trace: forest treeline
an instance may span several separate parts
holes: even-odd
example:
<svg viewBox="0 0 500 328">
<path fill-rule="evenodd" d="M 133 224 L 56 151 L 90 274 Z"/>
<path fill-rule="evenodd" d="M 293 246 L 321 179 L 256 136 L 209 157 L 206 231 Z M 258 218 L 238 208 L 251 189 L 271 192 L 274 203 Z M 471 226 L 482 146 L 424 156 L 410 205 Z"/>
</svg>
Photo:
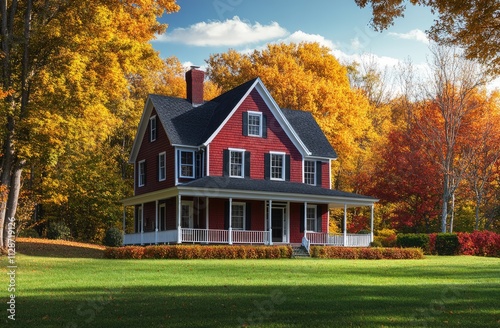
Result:
<svg viewBox="0 0 500 328">
<path fill-rule="evenodd" d="M 156 21 L 161 14 L 180 10 L 175 0 L 144 0 L 139 7 L 132 1 L 26 1 L 1 2 L 1 118 L 0 233 L 5 230 L 5 218 L 16 217 L 18 233 L 44 235 L 51 225 L 63 224 L 68 227 L 72 238 L 79 241 L 100 242 L 109 227 L 121 227 L 123 209 L 120 200 L 133 194 L 133 167 L 126 163 L 146 97 L 150 93 L 185 97 L 184 67 L 176 57 L 161 59 L 150 43 L 156 34 L 164 32 L 167 26 Z M 388 80 L 385 75 L 373 62 L 341 63 L 327 49 L 315 43 L 273 44 L 245 55 L 232 50 L 207 57 L 206 101 L 253 77 L 260 77 L 280 107 L 311 111 L 340 158 L 332 163 L 332 185 L 336 188 L 381 198 L 376 210 L 376 229 L 388 228 L 403 232 L 470 231 L 476 229 L 500 231 L 500 93 L 486 90 L 491 71 L 456 48 L 437 46 L 433 48 L 430 75 L 422 80 L 409 63 L 400 66 L 397 83 Z M 356 232 L 367 228 L 367 213 L 356 211 L 349 214 L 349 232 Z M 339 229 L 333 221 L 331 231 Z"/>
</svg>

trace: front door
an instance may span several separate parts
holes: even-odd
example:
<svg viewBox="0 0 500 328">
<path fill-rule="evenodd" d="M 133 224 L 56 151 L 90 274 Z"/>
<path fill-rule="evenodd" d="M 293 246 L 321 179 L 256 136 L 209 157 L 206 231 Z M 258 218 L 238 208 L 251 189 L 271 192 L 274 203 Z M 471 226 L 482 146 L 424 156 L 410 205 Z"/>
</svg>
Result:
<svg viewBox="0 0 500 328">
<path fill-rule="evenodd" d="M 193 201 L 182 201 L 181 204 L 181 227 L 184 228 L 193 228 Z"/>
<path fill-rule="evenodd" d="M 284 228 L 283 230 L 284 224 L 284 209 L 282 208 L 272 208 L 272 241 L 275 242 L 283 242 L 284 232 Z"/>
</svg>

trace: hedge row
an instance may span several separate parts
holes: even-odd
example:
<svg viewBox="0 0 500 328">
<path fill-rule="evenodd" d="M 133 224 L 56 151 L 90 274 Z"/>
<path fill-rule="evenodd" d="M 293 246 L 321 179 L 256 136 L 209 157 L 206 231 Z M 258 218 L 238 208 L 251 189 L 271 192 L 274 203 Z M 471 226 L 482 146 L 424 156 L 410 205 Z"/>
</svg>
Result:
<svg viewBox="0 0 500 328">
<path fill-rule="evenodd" d="M 423 251 L 419 248 L 353 248 L 345 247 L 323 246 L 311 246 L 311 256 L 317 258 L 340 259 L 420 259 L 424 258 Z"/>
<path fill-rule="evenodd" d="M 475 231 L 471 233 L 445 233 L 419 234 L 397 234 L 397 245 L 400 247 L 419 247 L 423 249 L 426 254 L 449 255 L 468 255 L 485 256 L 500 257 L 500 234 L 488 231 Z"/>
<path fill-rule="evenodd" d="M 268 259 L 291 258 L 292 254 L 292 248 L 288 246 L 225 246 L 177 245 L 173 246 L 164 245 L 160 246 L 140 246 L 108 247 L 104 252 L 104 257 L 111 259 Z"/>
</svg>

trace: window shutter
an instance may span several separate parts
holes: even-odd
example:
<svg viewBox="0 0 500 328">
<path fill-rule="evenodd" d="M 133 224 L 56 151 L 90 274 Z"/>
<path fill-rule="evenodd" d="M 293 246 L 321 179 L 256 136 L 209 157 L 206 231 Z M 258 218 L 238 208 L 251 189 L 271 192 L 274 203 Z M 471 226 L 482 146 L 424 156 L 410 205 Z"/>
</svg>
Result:
<svg viewBox="0 0 500 328">
<path fill-rule="evenodd" d="M 264 156 L 264 178 L 267 180 L 271 179 L 270 178 L 270 155 L 269 153 L 265 153 Z"/>
<path fill-rule="evenodd" d="M 229 164 L 230 158 L 229 160 L 230 154 L 229 156 L 229 151 L 230 150 L 226 149 L 224 150 L 223 151 L 223 176 L 229 176 Z"/>
<path fill-rule="evenodd" d="M 305 207 L 306 206 L 302 205 L 300 207 L 300 232 L 304 232 L 305 229 L 304 222 L 305 217 L 304 216 Z"/>
<path fill-rule="evenodd" d="M 290 165 L 291 161 L 290 159 L 290 155 L 285 155 L 285 179 L 286 181 L 290 181 Z"/>
<path fill-rule="evenodd" d="M 246 204 L 246 210 L 245 217 L 246 221 L 245 222 L 245 230 L 251 230 L 251 204 L 252 203 L 248 202 Z"/>
<path fill-rule="evenodd" d="M 251 163 L 250 158 L 250 152 L 245 152 L 244 156 L 245 156 L 244 162 L 245 170 L 244 175 L 246 178 L 250 178 L 250 167 Z"/>
<path fill-rule="evenodd" d="M 227 230 L 229 229 L 229 201 L 225 201 L 224 210 L 224 229 Z"/>
<path fill-rule="evenodd" d="M 317 205 L 317 232 L 322 232 L 322 221 L 323 207 L 325 206 L 321 205 Z M 318 163 L 320 163 L 319 161 Z"/>
<path fill-rule="evenodd" d="M 242 135 L 244 136 L 248 136 L 248 112 L 243 112 L 242 119 Z"/>
<path fill-rule="evenodd" d="M 146 161 L 144 161 L 144 186 L 146 185 L 147 181 L 147 170 Z"/>
<path fill-rule="evenodd" d="M 316 185 L 318 186 L 322 186 L 322 163 L 321 161 L 317 161 L 316 164 Z"/>
<path fill-rule="evenodd" d="M 263 138 L 267 138 L 267 117 L 266 115 L 262 115 L 262 136 Z"/>
</svg>

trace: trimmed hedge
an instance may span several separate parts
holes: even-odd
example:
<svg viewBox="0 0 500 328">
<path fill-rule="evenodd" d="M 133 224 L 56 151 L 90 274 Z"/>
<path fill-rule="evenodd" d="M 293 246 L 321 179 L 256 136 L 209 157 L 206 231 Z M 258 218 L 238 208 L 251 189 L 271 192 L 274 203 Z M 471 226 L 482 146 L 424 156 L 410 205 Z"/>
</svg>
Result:
<svg viewBox="0 0 500 328">
<path fill-rule="evenodd" d="M 106 246 L 114 247 L 118 247 L 122 245 L 123 243 L 123 234 L 121 230 L 115 227 L 110 227 L 106 232 L 105 236 L 103 240 L 103 244 Z"/>
<path fill-rule="evenodd" d="M 359 248 L 339 247 L 331 246 L 311 246 L 311 256 L 316 258 L 333 259 L 424 259 L 424 252 L 419 248 L 367 248 L 365 247 Z"/>
<path fill-rule="evenodd" d="M 460 246 L 458 238 L 456 234 L 450 233 L 440 233 L 436 235 L 435 244 L 435 250 L 438 255 L 458 255 Z"/>
<path fill-rule="evenodd" d="M 104 257 L 111 259 L 267 259 L 292 258 L 292 248 L 289 246 L 224 246 L 179 245 L 171 246 L 165 245 L 160 246 L 130 246 L 106 248 L 104 252 Z"/>
<path fill-rule="evenodd" d="M 399 247 L 408 248 L 420 248 L 426 253 L 430 252 L 429 241 L 429 235 L 427 234 L 398 234 L 397 237 L 396 245 Z"/>
</svg>

